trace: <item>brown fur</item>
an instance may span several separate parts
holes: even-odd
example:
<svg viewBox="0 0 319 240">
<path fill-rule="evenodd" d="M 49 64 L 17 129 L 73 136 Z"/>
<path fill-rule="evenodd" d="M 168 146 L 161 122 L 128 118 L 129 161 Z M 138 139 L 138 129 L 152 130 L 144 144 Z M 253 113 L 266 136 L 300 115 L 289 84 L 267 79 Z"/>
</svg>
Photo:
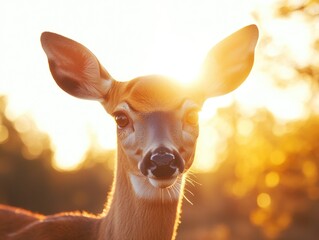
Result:
<svg viewBox="0 0 319 240">
<path fill-rule="evenodd" d="M 32 213 L 28 211 L 16 208 L 0 205 L 0 218 L 1 222 L 0 229 L 0 239 L 3 240 L 101 240 L 120 240 L 124 239 L 141 240 L 167 240 L 175 238 L 181 207 L 181 199 L 166 202 L 146 200 L 137 198 L 132 188 L 125 170 L 125 159 L 120 159 L 118 163 L 113 189 L 109 196 L 109 200 L 103 213 L 99 216 L 76 213 L 63 213 L 55 215 L 47 216 Z M 119 156 L 124 155 L 119 152 Z"/>
<path fill-rule="evenodd" d="M 78 213 L 66 213 L 48 216 L 32 213 L 22 209 L 1 205 L 0 206 L 0 217 L 1 221 L 0 230 L 0 239 L 3 240 L 35 240 L 40 239 L 44 240 L 59 239 L 63 240 L 78 239 L 97 239 L 96 234 L 97 230 L 93 231 L 98 225 L 98 220 L 96 217 Z M 91 232 L 87 230 L 91 228 Z"/>
</svg>

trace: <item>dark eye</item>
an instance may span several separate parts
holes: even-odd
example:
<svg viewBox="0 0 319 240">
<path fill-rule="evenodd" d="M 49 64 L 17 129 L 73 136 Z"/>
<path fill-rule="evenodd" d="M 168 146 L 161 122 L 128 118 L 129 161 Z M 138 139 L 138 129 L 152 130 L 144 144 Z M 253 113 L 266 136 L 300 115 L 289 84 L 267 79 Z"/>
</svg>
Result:
<svg viewBox="0 0 319 240">
<path fill-rule="evenodd" d="M 125 128 L 129 123 L 129 119 L 126 114 L 125 114 L 121 112 L 117 113 L 113 116 L 115 116 L 115 120 L 119 128 Z"/>
<path fill-rule="evenodd" d="M 197 125 L 198 123 L 198 111 L 196 110 L 192 110 L 190 111 L 185 115 L 185 119 L 186 123 L 190 124 L 191 125 Z"/>
</svg>

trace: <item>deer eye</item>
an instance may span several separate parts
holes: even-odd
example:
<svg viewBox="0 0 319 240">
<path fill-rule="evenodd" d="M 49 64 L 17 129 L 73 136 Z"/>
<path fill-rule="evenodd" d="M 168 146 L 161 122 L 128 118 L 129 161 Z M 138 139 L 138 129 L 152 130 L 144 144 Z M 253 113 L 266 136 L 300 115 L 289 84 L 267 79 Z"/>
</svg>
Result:
<svg viewBox="0 0 319 240">
<path fill-rule="evenodd" d="M 130 122 L 128 117 L 127 116 L 127 115 L 122 112 L 117 112 L 119 113 L 115 113 L 114 116 L 116 122 L 119 128 L 121 128 L 121 129 L 126 127 L 129 123 Z"/>
<path fill-rule="evenodd" d="M 198 123 L 198 111 L 196 110 L 193 110 L 189 111 L 187 114 L 186 112 L 185 118 L 185 122 L 191 125 L 197 125 Z"/>
</svg>

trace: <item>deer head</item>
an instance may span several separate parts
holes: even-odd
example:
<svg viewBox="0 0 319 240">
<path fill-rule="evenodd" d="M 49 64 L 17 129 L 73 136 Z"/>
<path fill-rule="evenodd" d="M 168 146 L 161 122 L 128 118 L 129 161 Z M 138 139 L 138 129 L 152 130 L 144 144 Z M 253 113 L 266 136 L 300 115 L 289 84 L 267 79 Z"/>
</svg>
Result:
<svg viewBox="0 0 319 240">
<path fill-rule="evenodd" d="M 191 166 L 193 161 L 198 133 L 198 112 L 206 99 L 229 93 L 241 85 L 248 75 L 253 65 L 254 59 L 254 51 L 258 36 L 258 31 L 256 25 L 250 25 L 234 33 L 211 49 L 204 62 L 202 70 L 198 77 L 196 86 L 189 88 L 179 85 L 166 76 L 154 75 L 139 77 L 127 82 L 116 81 L 106 70 L 89 50 L 81 44 L 62 36 L 48 32 L 43 33 L 41 39 L 43 48 L 47 55 L 51 72 L 56 82 L 64 91 L 78 98 L 96 100 L 100 102 L 109 114 L 113 116 L 117 124 L 118 152 L 119 157 L 117 165 L 123 176 L 129 179 L 137 195 L 143 197 L 154 198 L 150 193 L 144 194 L 142 189 L 160 189 L 172 187 Z"/>
</svg>

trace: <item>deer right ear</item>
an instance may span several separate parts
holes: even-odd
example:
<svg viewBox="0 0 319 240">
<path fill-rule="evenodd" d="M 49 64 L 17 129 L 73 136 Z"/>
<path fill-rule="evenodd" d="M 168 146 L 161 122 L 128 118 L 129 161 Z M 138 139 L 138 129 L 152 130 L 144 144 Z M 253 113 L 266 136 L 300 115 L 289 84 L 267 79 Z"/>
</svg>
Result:
<svg viewBox="0 0 319 240">
<path fill-rule="evenodd" d="M 258 29 L 256 25 L 249 25 L 237 31 L 216 45 L 208 54 L 204 62 L 202 72 L 200 78 L 200 84 L 206 98 L 227 94 L 237 88 L 247 77 L 253 65 L 254 59 L 254 52 L 258 37 Z"/>
<path fill-rule="evenodd" d="M 54 33 L 44 32 L 41 36 L 41 44 L 48 58 L 51 73 L 57 84 L 66 92 L 76 97 L 94 100 L 102 100 L 108 92 L 111 87 L 113 80 L 109 73 L 102 67 L 97 59 L 92 52 L 82 45 L 81 44 L 70 39 Z"/>
</svg>

